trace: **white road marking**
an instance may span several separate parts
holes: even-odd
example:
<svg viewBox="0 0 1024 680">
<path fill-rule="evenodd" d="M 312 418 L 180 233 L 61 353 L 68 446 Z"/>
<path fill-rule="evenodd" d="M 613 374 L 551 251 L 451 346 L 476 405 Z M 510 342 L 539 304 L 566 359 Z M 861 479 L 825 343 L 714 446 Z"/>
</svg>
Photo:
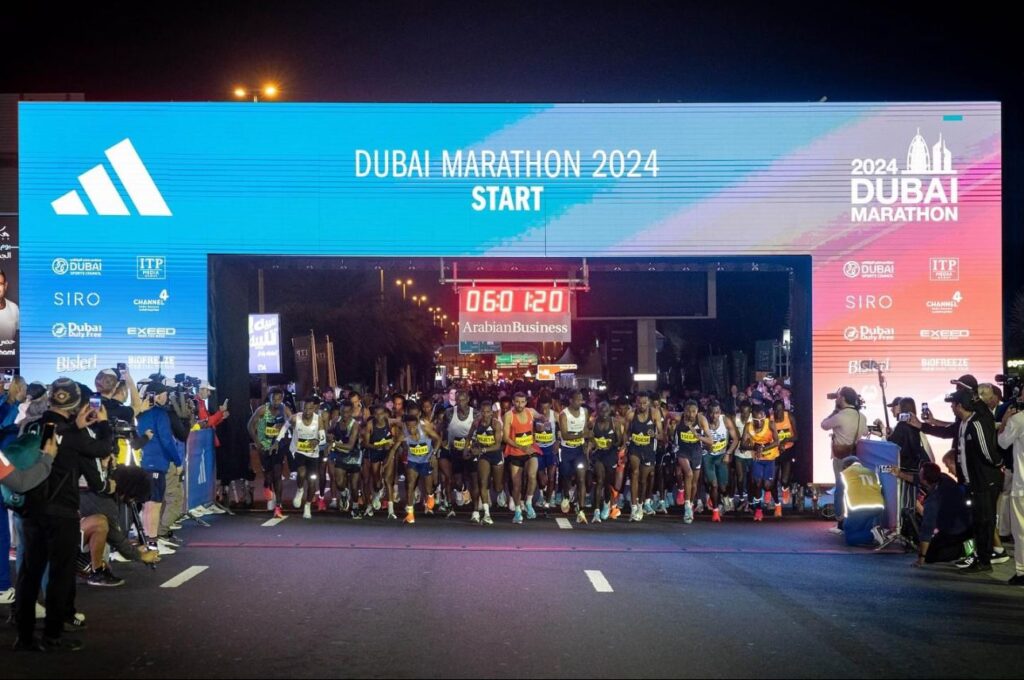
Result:
<svg viewBox="0 0 1024 680">
<path fill-rule="evenodd" d="M 273 518 L 263 523 L 261 526 L 266 527 L 273 527 L 284 521 L 288 516 L 287 515 L 277 518 Z"/>
<path fill-rule="evenodd" d="M 599 570 L 585 570 L 585 573 L 597 592 L 614 592 L 609 582 Z"/>
<path fill-rule="evenodd" d="M 568 519 L 564 518 L 556 518 L 556 522 L 559 528 L 564 529 L 571 529 L 573 528 L 571 523 Z"/>
<path fill-rule="evenodd" d="M 208 566 L 192 566 L 160 586 L 162 588 L 177 588 L 189 580 L 208 569 Z"/>
</svg>

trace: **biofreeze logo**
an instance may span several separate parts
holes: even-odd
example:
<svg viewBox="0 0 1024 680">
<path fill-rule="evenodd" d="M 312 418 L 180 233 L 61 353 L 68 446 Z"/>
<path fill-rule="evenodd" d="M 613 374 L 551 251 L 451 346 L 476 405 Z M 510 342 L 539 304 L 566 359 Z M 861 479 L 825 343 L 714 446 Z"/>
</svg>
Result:
<svg viewBox="0 0 1024 680">
<path fill-rule="evenodd" d="M 150 369 L 171 368 L 175 368 L 176 357 L 172 355 L 171 356 L 149 355 L 129 355 L 126 362 L 130 369 Z"/>
<path fill-rule="evenodd" d="M 927 357 L 926 357 L 921 359 L 921 370 L 926 371 L 966 371 L 970 370 L 969 361 L 967 358 Z"/>
<path fill-rule="evenodd" d="M 851 221 L 867 223 L 912 222 L 958 222 L 958 186 L 956 172 L 952 167 L 952 156 L 941 134 L 934 145 L 929 146 L 918 130 L 908 149 L 905 167 L 900 171 L 896 158 L 859 158 L 851 160 Z"/>
</svg>

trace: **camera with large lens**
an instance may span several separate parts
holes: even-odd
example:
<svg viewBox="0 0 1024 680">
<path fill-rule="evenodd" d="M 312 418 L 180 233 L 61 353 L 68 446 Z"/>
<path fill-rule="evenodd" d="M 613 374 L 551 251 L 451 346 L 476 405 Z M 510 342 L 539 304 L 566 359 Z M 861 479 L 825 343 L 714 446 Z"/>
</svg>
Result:
<svg viewBox="0 0 1024 680">
<path fill-rule="evenodd" d="M 995 381 L 1001 384 L 1005 401 L 1012 403 L 1017 410 L 1024 410 L 1024 390 L 1022 390 L 1024 380 L 1021 375 L 999 374 L 994 376 Z"/>
<path fill-rule="evenodd" d="M 114 419 L 111 421 L 111 425 L 115 438 L 131 439 L 134 435 L 134 427 L 132 423 L 128 421 L 120 419 Z"/>
</svg>

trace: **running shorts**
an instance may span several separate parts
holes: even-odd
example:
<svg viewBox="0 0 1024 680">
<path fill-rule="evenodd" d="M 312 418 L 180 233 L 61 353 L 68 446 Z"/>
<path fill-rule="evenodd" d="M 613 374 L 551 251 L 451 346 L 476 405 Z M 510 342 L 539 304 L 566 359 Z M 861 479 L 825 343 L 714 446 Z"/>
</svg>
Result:
<svg viewBox="0 0 1024 680">
<path fill-rule="evenodd" d="M 559 464 L 559 474 L 562 479 L 574 478 L 577 470 L 581 464 L 586 467 L 586 458 L 583 448 L 569 448 L 563 446 L 561 450 L 561 460 Z"/>
<path fill-rule="evenodd" d="M 728 466 L 725 462 L 725 454 L 712 454 L 707 452 L 703 454 L 703 469 L 706 482 L 711 485 L 716 484 L 722 489 L 726 488 L 729 478 L 729 473 Z"/>
<path fill-rule="evenodd" d="M 776 460 L 754 460 L 752 468 L 752 477 L 755 483 L 761 481 L 769 481 L 775 477 Z"/>
</svg>

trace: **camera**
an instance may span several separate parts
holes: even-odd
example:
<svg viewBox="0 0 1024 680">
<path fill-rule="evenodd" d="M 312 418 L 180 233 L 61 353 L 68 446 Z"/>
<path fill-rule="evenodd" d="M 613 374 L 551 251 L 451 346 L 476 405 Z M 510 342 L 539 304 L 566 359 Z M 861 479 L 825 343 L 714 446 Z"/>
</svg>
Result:
<svg viewBox="0 0 1024 680">
<path fill-rule="evenodd" d="M 1024 410 L 1024 390 L 1022 390 L 1024 381 L 1021 375 L 999 374 L 994 376 L 994 380 L 1002 385 L 1002 389 L 1004 396 L 1004 400 L 1012 403 L 1015 408 L 1019 410 Z"/>
<path fill-rule="evenodd" d="M 184 373 L 174 375 L 174 380 L 177 385 L 174 391 L 181 393 L 186 393 L 193 396 L 198 390 L 201 383 L 200 379 L 188 375 Z"/>
<path fill-rule="evenodd" d="M 861 395 L 857 394 L 856 399 L 854 403 L 850 404 L 850 406 L 859 410 L 865 407 L 865 401 Z M 827 399 L 832 400 L 837 400 L 841 395 L 839 390 L 835 392 L 826 394 Z"/>
<path fill-rule="evenodd" d="M 131 422 L 119 419 L 113 419 L 111 422 L 113 433 L 115 438 L 129 439 L 134 436 L 134 427 Z"/>
</svg>

